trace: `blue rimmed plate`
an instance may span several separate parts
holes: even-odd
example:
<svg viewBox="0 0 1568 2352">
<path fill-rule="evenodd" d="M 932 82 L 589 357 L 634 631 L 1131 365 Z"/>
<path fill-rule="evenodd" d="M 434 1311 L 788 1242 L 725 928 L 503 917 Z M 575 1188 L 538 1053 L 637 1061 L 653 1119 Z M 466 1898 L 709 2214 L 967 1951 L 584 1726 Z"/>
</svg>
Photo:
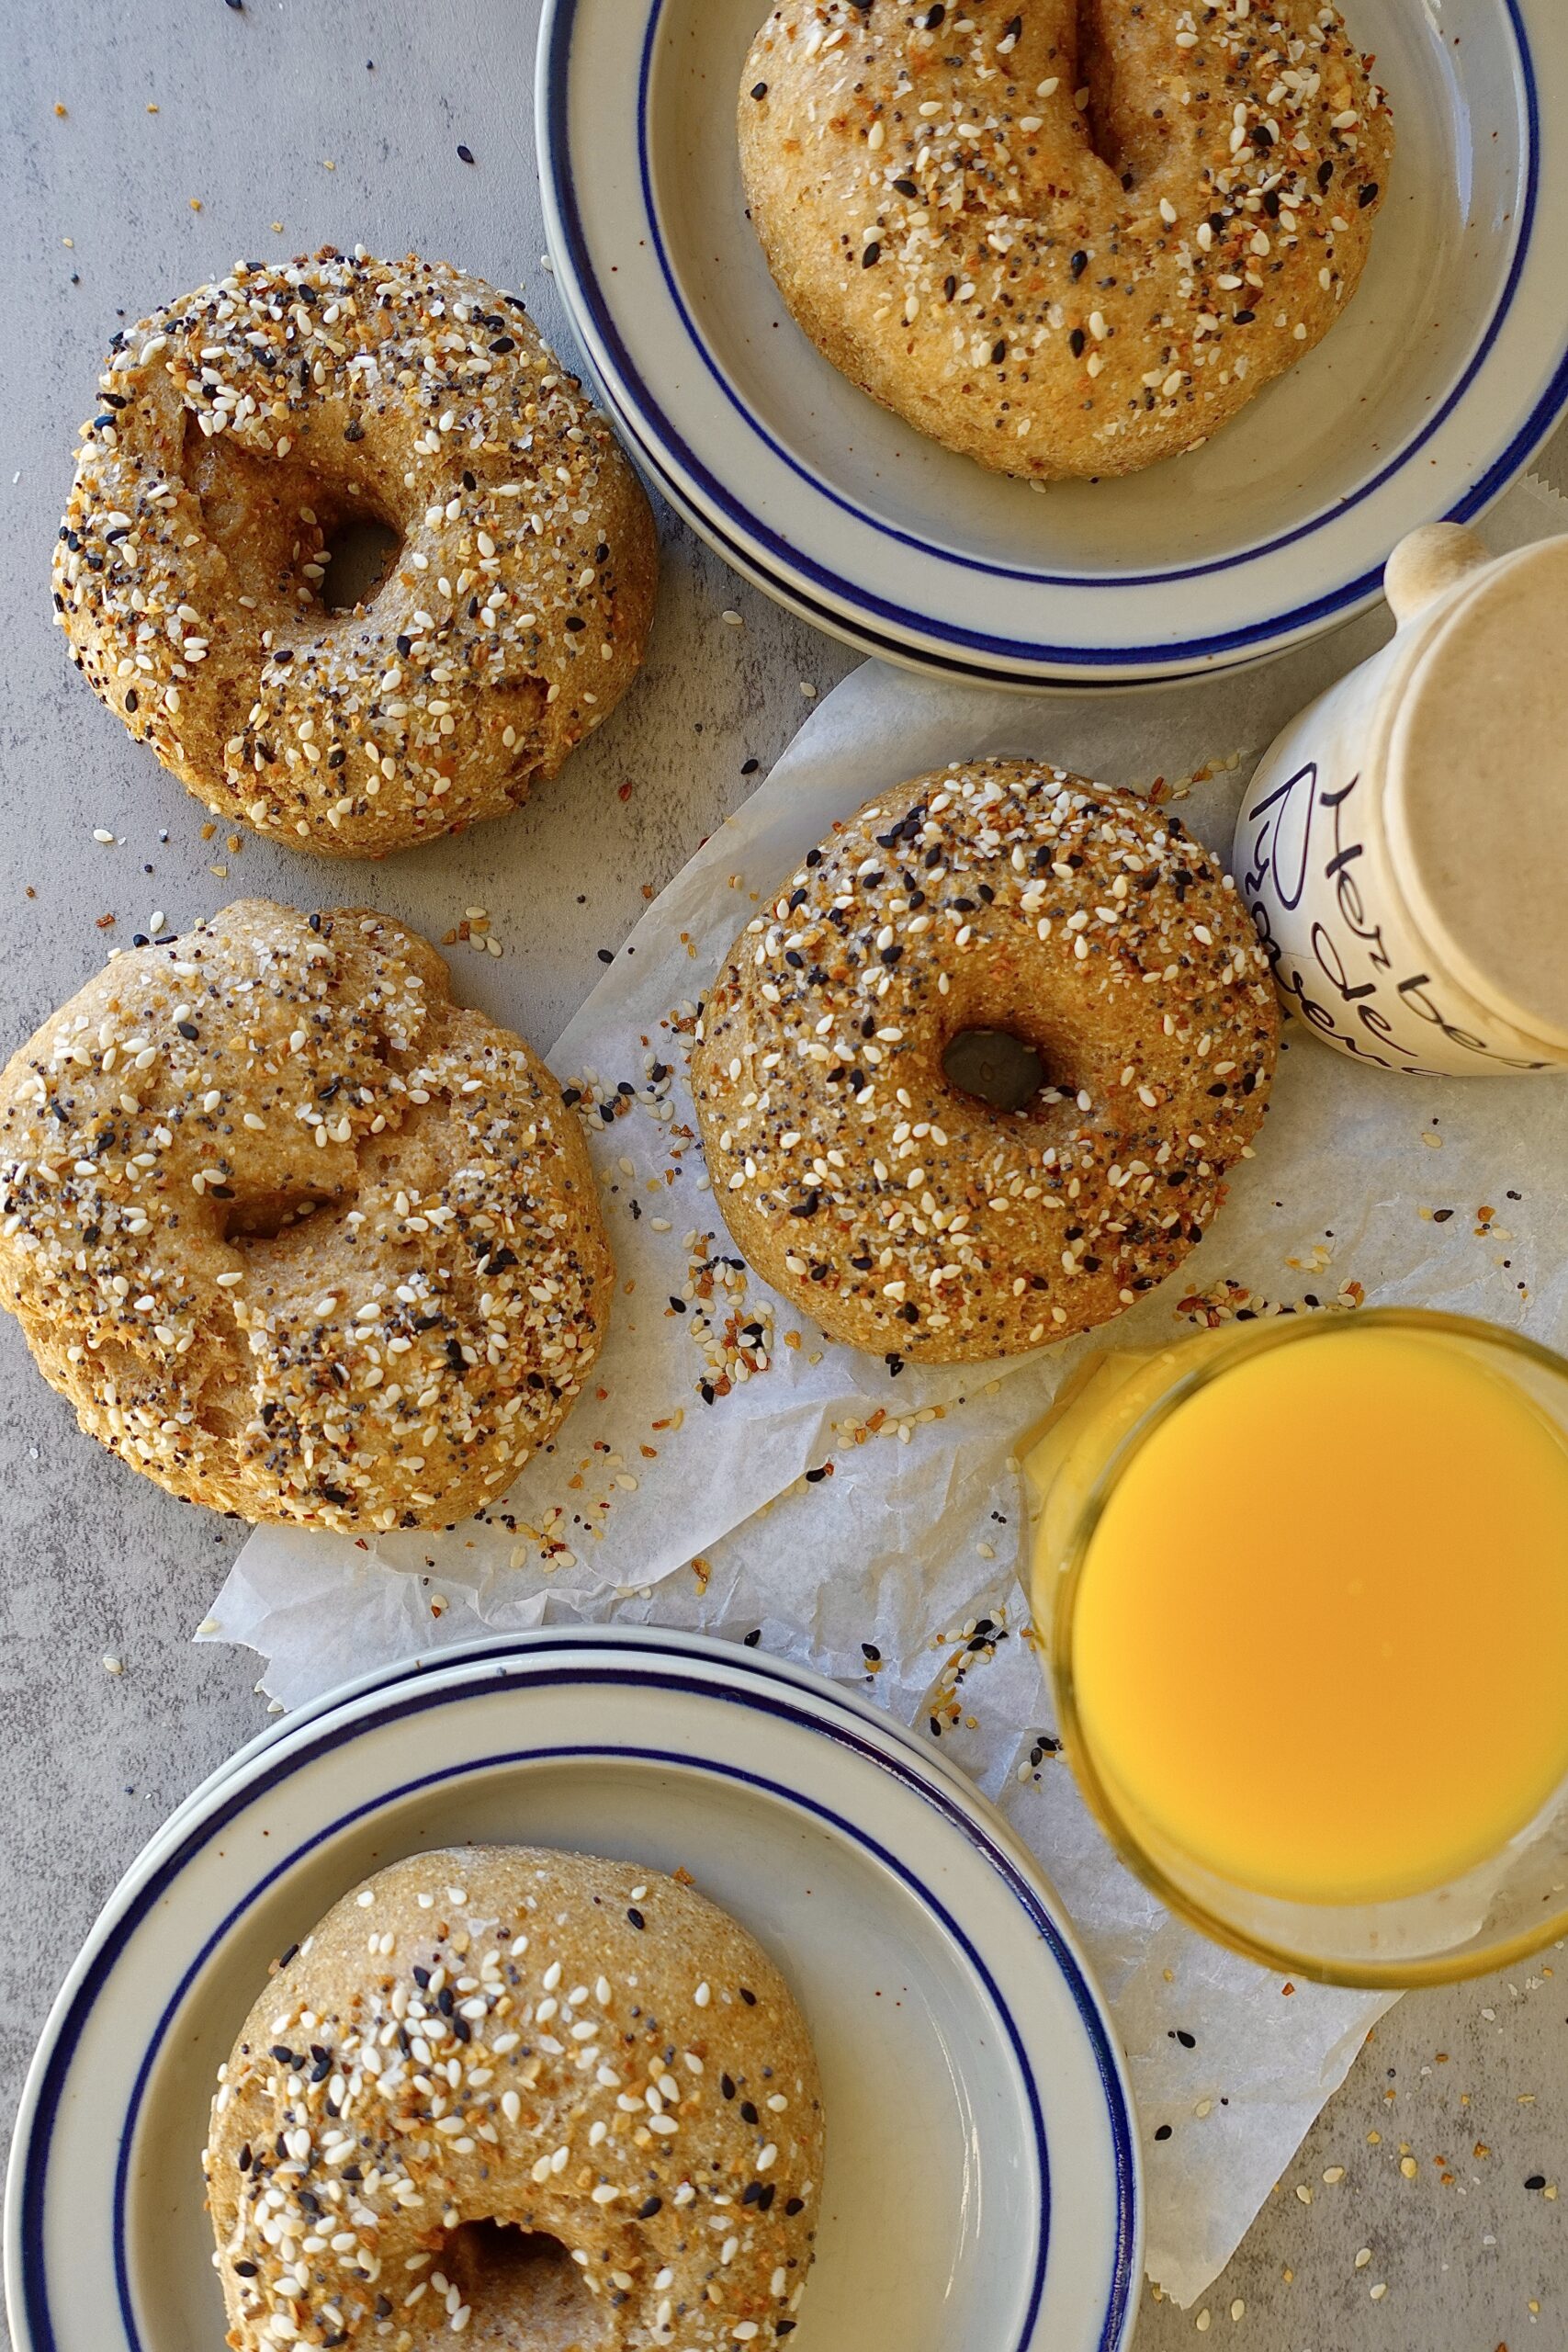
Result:
<svg viewBox="0 0 1568 2352">
<path fill-rule="evenodd" d="M 1406 530 L 1438 514 L 1472 517 L 1505 489 L 1568 406 L 1568 334 L 1558 259 L 1568 223 L 1568 119 L 1539 96 L 1568 86 L 1568 11 L 1552 0 L 1348 0 L 1352 27 L 1392 92 L 1400 147 L 1363 286 L 1329 338 L 1199 451 L 1122 481 L 1029 489 L 943 451 L 863 396 L 814 350 L 783 309 L 744 212 L 732 120 L 740 64 L 763 12 L 758 0 L 547 0 L 536 85 L 547 221 L 557 275 L 605 397 L 697 525 L 760 582 L 860 643 L 878 638 L 918 664 L 1035 685 L 1140 682 L 1259 658 L 1348 617 L 1375 599 L 1385 556 Z"/>
<path fill-rule="evenodd" d="M 797 2340 L 809 2352 L 949 2352 L 955 2342 L 1022 2352 L 1113 2352 L 1129 2335 L 1139 2252 L 1138 2164 L 1126 2086 L 1103 2011 L 1051 1893 L 1025 1852 L 962 1781 L 865 1705 L 815 1678 L 722 1644 L 615 1629 L 525 1635 L 371 1685 L 257 1741 L 172 1819 L 112 1898 L 55 2007 L 25 2091 L 8 2193 L 6 2267 L 15 2340 L 30 2352 L 182 2352 L 222 2335 L 197 2164 L 212 2078 L 270 1959 L 364 1871 L 418 1847 L 513 1838 L 582 1847 L 688 1870 L 774 1951 L 806 2005 L 823 2066 L 830 2139 L 818 2263 Z"/>
</svg>

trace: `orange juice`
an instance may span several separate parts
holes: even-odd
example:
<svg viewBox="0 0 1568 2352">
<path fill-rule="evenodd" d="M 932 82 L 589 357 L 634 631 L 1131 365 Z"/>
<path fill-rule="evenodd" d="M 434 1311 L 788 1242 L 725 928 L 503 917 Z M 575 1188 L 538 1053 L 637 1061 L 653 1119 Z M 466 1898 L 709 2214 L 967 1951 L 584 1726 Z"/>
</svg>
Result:
<svg viewBox="0 0 1568 2352">
<path fill-rule="evenodd" d="M 1522 1387 L 1462 1343 L 1424 1331 L 1337 1323 L 1243 1356 L 1154 1420 L 1120 1467 L 1084 1551 L 1073 1619 L 1071 1671 L 1082 1740 L 1110 1800 L 1137 1839 L 1169 1844 L 1220 1877 L 1291 1903 L 1376 1903 L 1442 1885 L 1497 1853 L 1539 1814 L 1568 1774 L 1568 1443 Z"/>
</svg>

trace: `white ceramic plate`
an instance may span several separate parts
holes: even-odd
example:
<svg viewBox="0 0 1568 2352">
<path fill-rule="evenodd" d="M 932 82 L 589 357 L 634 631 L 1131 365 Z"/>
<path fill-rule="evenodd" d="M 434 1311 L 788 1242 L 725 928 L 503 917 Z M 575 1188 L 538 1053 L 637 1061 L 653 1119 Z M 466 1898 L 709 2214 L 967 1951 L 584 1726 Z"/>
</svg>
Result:
<svg viewBox="0 0 1568 2352">
<path fill-rule="evenodd" d="M 263 1737 L 172 1820 L 112 1898 L 55 2007 L 24 2094 L 7 2193 L 7 2283 L 17 2352 L 209 2352 L 223 2332 L 197 2165 L 213 2074 L 273 1957 L 365 1871 L 421 1846 L 529 1838 L 687 1867 L 778 1957 L 806 2006 L 823 2066 L 830 2139 L 818 2266 L 796 2339 L 804 2352 L 1113 2352 L 1129 2335 L 1140 2254 L 1138 2176 L 1130 2100 L 1105 2016 L 1048 1888 L 987 1807 L 872 1710 L 817 1679 L 722 1644 L 615 1631 L 546 1634 L 389 1680 Z"/>
<path fill-rule="evenodd" d="M 1369 605 L 1392 545 L 1417 522 L 1475 514 L 1508 484 L 1568 404 L 1568 334 L 1560 261 L 1568 225 L 1568 111 L 1540 101 L 1568 87 L 1568 7 L 1551 0 L 1348 0 L 1352 26 L 1393 94 L 1400 150 L 1368 270 L 1353 305 L 1327 340 L 1201 450 L 1125 480 L 1030 491 L 942 449 L 866 399 L 817 354 L 783 309 L 743 209 L 733 121 L 740 63 L 764 11 L 760 0 L 547 0 L 538 66 L 538 140 L 553 263 L 603 391 L 650 461 L 723 553 L 744 549 L 751 575 L 852 637 L 892 639 L 906 658 L 1034 684 L 1144 680 L 1252 659 L 1299 640 Z"/>
</svg>

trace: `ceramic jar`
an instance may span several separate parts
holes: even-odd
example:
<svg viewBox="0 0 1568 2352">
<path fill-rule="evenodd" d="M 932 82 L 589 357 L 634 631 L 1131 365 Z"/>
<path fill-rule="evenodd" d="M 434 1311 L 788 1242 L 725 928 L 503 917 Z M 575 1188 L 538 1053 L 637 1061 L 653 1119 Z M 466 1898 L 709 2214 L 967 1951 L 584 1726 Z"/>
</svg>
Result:
<svg viewBox="0 0 1568 2352">
<path fill-rule="evenodd" d="M 1234 852 L 1235 875 L 1269 954 L 1286 1005 L 1337 1049 L 1381 1068 L 1416 1073 L 1505 1074 L 1568 1067 L 1568 537 L 1545 540 L 1495 559 L 1471 531 L 1439 524 L 1416 531 L 1393 551 L 1384 583 L 1398 627 L 1390 643 L 1301 714 L 1266 752 L 1243 798 Z"/>
</svg>

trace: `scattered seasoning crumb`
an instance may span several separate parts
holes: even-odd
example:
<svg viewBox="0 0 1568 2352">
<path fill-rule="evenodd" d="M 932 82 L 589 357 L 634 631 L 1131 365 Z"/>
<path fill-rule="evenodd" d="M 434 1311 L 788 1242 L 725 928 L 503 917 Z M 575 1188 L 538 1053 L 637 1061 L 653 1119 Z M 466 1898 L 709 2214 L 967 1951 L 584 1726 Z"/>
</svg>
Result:
<svg viewBox="0 0 1568 2352">
<path fill-rule="evenodd" d="M 122 1659 L 116 1655 L 109 1653 L 103 1656 L 102 1664 L 104 1671 L 111 1676 L 118 1677 L 123 1675 L 125 1669 Z"/>
</svg>

